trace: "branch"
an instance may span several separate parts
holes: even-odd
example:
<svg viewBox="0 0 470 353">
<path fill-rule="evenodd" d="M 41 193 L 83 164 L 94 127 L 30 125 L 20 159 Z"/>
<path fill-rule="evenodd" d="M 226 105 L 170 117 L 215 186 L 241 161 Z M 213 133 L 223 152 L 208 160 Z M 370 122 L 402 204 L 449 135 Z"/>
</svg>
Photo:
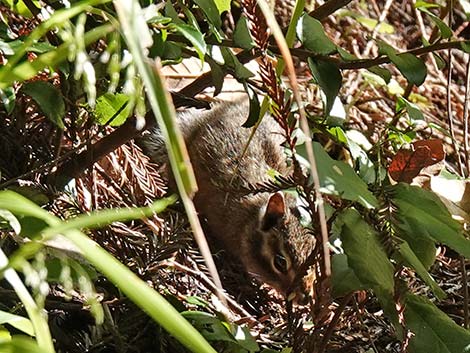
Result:
<svg viewBox="0 0 470 353">
<path fill-rule="evenodd" d="M 309 13 L 309 15 L 319 20 L 323 20 L 324 19 L 333 13 L 337 10 L 349 4 L 352 0 L 331 0 L 326 2 L 322 5 Z"/>
</svg>

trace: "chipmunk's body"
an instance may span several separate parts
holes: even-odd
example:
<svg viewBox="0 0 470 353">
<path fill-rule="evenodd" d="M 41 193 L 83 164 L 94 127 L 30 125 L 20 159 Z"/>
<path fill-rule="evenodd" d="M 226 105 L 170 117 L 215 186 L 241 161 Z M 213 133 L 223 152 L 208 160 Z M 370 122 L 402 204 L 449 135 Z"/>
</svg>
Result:
<svg viewBox="0 0 470 353">
<path fill-rule="evenodd" d="M 286 157 L 281 146 L 283 139 L 280 129 L 270 117 L 265 118 L 256 132 L 243 158 L 243 151 L 252 130 L 241 127 L 248 114 L 248 102 L 244 100 L 227 103 L 220 103 L 209 111 L 188 110 L 178 116 L 199 188 L 194 200 L 198 212 L 206 219 L 211 235 L 221 242 L 226 251 L 236 255 L 249 273 L 260 281 L 267 283 L 286 295 L 293 291 L 294 280 L 298 273 L 298 269 L 313 248 L 314 238 L 305 232 L 292 212 L 296 209 L 295 198 L 290 195 L 264 193 L 250 194 L 246 192 L 249 186 L 271 180 L 274 171 L 283 175 L 289 175 L 291 171 L 286 162 Z M 161 163 L 161 143 L 147 143 L 147 147 L 155 147 L 150 153 Z"/>
</svg>

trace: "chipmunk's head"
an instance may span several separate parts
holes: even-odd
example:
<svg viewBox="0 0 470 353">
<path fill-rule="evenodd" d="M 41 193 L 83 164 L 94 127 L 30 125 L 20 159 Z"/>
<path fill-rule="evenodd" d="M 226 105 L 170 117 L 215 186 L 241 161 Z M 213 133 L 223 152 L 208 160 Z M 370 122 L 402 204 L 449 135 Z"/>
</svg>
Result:
<svg viewBox="0 0 470 353">
<path fill-rule="evenodd" d="M 307 234 L 300 224 L 294 197 L 287 199 L 280 191 L 270 195 L 266 203 L 261 209 L 257 227 L 249 240 L 249 250 L 242 260 L 249 273 L 260 281 L 268 284 L 277 290 L 287 298 L 292 299 L 296 302 L 301 302 L 306 293 L 303 287 L 302 278 L 305 274 L 304 262 L 313 250 L 315 243 L 313 235 Z"/>
</svg>

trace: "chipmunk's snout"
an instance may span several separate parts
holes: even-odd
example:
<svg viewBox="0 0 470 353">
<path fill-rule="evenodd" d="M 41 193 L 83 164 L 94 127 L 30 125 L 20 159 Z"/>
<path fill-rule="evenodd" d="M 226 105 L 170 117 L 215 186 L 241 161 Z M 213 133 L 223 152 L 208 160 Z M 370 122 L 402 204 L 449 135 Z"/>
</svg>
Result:
<svg viewBox="0 0 470 353">
<path fill-rule="evenodd" d="M 298 305 L 303 306 L 308 304 L 309 302 L 310 296 L 303 291 L 302 289 L 297 289 L 289 294 L 287 297 L 287 301 L 292 302 L 292 304 L 297 306 Z"/>
</svg>

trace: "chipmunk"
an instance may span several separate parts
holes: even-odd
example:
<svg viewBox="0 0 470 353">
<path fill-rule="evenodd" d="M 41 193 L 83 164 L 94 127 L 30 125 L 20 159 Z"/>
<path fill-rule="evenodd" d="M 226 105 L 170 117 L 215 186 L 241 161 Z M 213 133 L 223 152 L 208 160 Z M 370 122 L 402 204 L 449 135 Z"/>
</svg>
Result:
<svg viewBox="0 0 470 353">
<path fill-rule="evenodd" d="M 187 147 L 199 189 L 194 198 L 195 207 L 200 215 L 205 218 L 211 235 L 230 253 L 236 253 L 246 271 L 260 282 L 269 284 L 286 297 L 292 298 L 292 292 L 302 295 L 298 288 L 294 288 L 299 268 L 313 249 L 315 241 L 312 235 L 306 233 L 299 223 L 295 197 L 281 192 L 248 194 L 246 190 L 251 186 L 269 180 L 273 171 L 286 176 L 293 172 L 287 163 L 287 158 L 281 145 L 283 141 L 281 130 L 272 118 L 266 116 L 259 126 L 243 158 L 241 157 L 252 130 L 241 127 L 248 115 L 249 108 L 248 99 L 231 102 L 218 103 L 209 111 L 189 110 L 178 114 L 178 119 Z M 161 134 L 157 128 L 143 141 L 146 151 L 154 161 L 161 164 L 166 161 L 166 152 Z"/>
</svg>

